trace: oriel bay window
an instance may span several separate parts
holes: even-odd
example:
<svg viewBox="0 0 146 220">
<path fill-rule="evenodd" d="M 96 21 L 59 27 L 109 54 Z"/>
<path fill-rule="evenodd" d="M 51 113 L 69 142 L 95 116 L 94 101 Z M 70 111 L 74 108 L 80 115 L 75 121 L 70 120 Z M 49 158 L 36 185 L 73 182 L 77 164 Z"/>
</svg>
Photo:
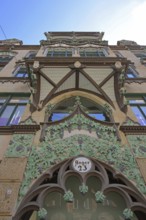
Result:
<svg viewBox="0 0 146 220">
<path fill-rule="evenodd" d="M 146 96 L 140 96 L 142 97 L 138 97 L 128 98 L 129 102 L 130 105 L 133 112 L 138 120 L 138 122 L 142 125 L 146 125 Z"/>
<path fill-rule="evenodd" d="M 9 95 L 11 96 L 0 96 L 0 126 L 4 126 L 15 125 L 19 124 L 20 121 L 25 109 L 26 105 L 28 102 L 28 97 L 17 97 L 13 96 Z"/>
</svg>

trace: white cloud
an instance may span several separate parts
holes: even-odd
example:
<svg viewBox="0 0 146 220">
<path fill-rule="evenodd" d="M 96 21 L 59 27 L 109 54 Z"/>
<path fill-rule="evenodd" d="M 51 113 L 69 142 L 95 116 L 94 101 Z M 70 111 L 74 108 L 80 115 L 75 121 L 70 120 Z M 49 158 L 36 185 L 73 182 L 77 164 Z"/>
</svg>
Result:
<svg viewBox="0 0 146 220">
<path fill-rule="evenodd" d="M 145 29 L 146 23 L 146 0 L 144 1 L 136 0 L 138 1 L 134 1 L 120 8 L 117 15 L 115 16 L 113 15 L 111 19 L 112 20 L 112 24 L 110 20 L 110 23 L 109 30 L 106 31 L 107 35 L 106 34 L 106 39 L 109 39 L 109 44 L 116 44 L 116 41 L 121 40 L 123 39 L 136 41 L 137 43 L 143 45 L 141 44 L 146 45 L 146 27 Z"/>
</svg>

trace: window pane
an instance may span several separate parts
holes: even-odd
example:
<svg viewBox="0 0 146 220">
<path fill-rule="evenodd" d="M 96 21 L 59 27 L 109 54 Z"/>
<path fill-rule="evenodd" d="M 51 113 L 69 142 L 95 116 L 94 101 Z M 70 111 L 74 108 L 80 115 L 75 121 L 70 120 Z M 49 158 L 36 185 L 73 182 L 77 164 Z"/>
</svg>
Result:
<svg viewBox="0 0 146 220">
<path fill-rule="evenodd" d="M 92 113 L 88 115 L 98 120 L 105 121 L 106 119 L 103 113 Z"/>
<path fill-rule="evenodd" d="M 26 72 L 23 77 L 27 78 L 28 76 L 28 74 Z"/>
<path fill-rule="evenodd" d="M 50 121 L 57 121 L 62 119 L 68 116 L 70 114 L 66 113 L 53 113 L 52 118 L 51 116 Z"/>
<path fill-rule="evenodd" d="M 80 54 L 80 56 L 84 56 L 82 57 L 86 56 L 86 55 L 85 51 L 81 51 Z"/>
<path fill-rule="evenodd" d="M 136 76 L 132 73 L 127 73 L 127 77 L 130 78 L 135 78 Z"/>
<path fill-rule="evenodd" d="M 9 62 L 12 58 L 13 57 L 7 56 L 3 56 L 1 57 L 0 58 L 0 62 Z"/>
<path fill-rule="evenodd" d="M 66 52 L 64 51 L 54 51 L 53 56 L 65 56 L 66 54 Z"/>
<path fill-rule="evenodd" d="M 0 102 L 1 104 L 5 102 L 7 100 L 3 98 L 0 98 Z"/>
<path fill-rule="evenodd" d="M 146 116 L 146 106 L 142 106 L 139 108 L 141 108 L 145 116 Z"/>
<path fill-rule="evenodd" d="M 52 51 L 48 51 L 47 57 L 48 56 L 50 56 L 48 57 L 53 56 L 53 52 Z"/>
<path fill-rule="evenodd" d="M 97 56 L 104 57 L 106 55 L 101 51 L 97 51 Z"/>
<path fill-rule="evenodd" d="M 24 75 L 24 73 L 18 73 L 17 72 L 16 77 L 23 77 Z"/>
<path fill-rule="evenodd" d="M 94 52 L 88 52 L 87 50 L 86 55 L 86 56 L 90 57 L 94 57 L 98 56 L 97 52 L 96 51 Z"/>
<path fill-rule="evenodd" d="M 10 118 L 13 111 L 15 107 L 15 105 L 10 105 L 12 106 L 7 106 L 2 114 L 0 118 L 0 126 L 4 126 L 8 124 L 7 123 L 9 119 Z"/>
<path fill-rule="evenodd" d="M 14 98 L 10 100 L 10 103 L 28 103 L 28 98 L 26 98 L 22 97 L 24 98 L 19 99 L 21 98 Z"/>
<path fill-rule="evenodd" d="M 138 100 L 129 100 L 129 103 L 132 104 L 141 104 L 145 103 L 144 100 L 140 99 L 136 99 Z"/>
<path fill-rule="evenodd" d="M 15 112 L 14 113 L 12 118 L 9 124 L 11 125 L 14 124 L 19 124 L 21 117 L 22 116 L 25 109 L 25 106 L 18 106 Z"/>
<path fill-rule="evenodd" d="M 66 54 L 66 56 L 69 56 L 67 57 L 72 56 L 72 51 L 67 51 Z"/>
<path fill-rule="evenodd" d="M 146 120 L 140 111 L 137 106 L 131 106 L 132 109 L 140 124 L 142 125 L 146 125 Z"/>
</svg>

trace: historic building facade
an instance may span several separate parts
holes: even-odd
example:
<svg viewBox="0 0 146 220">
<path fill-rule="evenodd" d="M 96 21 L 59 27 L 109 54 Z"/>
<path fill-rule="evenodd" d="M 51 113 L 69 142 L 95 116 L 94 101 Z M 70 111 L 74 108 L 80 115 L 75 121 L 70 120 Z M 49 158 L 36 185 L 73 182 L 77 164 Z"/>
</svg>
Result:
<svg viewBox="0 0 146 220">
<path fill-rule="evenodd" d="M 146 46 L 141 46 L 132 41 L 118 41 L 116 45 L 109 45 L 103 38 L 104 33 L 96 32 L 45 32 L 46 40 L 41 40 L 40 45 L 23 45 L 22 41 L 15 39 L 0 41 L 0 220 L 65 220 L 69 219 L 76 220 L 146 220 L 146 214 L 146 83 Z"/>
</svg>

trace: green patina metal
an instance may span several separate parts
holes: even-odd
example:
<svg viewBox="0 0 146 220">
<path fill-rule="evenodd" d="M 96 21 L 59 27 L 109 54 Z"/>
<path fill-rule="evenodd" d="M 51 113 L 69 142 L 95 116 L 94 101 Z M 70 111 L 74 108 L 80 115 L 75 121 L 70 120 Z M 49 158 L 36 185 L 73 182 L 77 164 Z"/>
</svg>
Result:
<svg viewBox="0 0 146 220">
<path fill-rule="evenodd" d="M 29 156 L 30 153 L 32 148 L 32 143 L 34 135 L 35 134 L 14 134 L 12 139 L 9 144 L 9 146 L 6 152 L 5 156 L 8 157 L 25 157 Z"/>
</svg>

